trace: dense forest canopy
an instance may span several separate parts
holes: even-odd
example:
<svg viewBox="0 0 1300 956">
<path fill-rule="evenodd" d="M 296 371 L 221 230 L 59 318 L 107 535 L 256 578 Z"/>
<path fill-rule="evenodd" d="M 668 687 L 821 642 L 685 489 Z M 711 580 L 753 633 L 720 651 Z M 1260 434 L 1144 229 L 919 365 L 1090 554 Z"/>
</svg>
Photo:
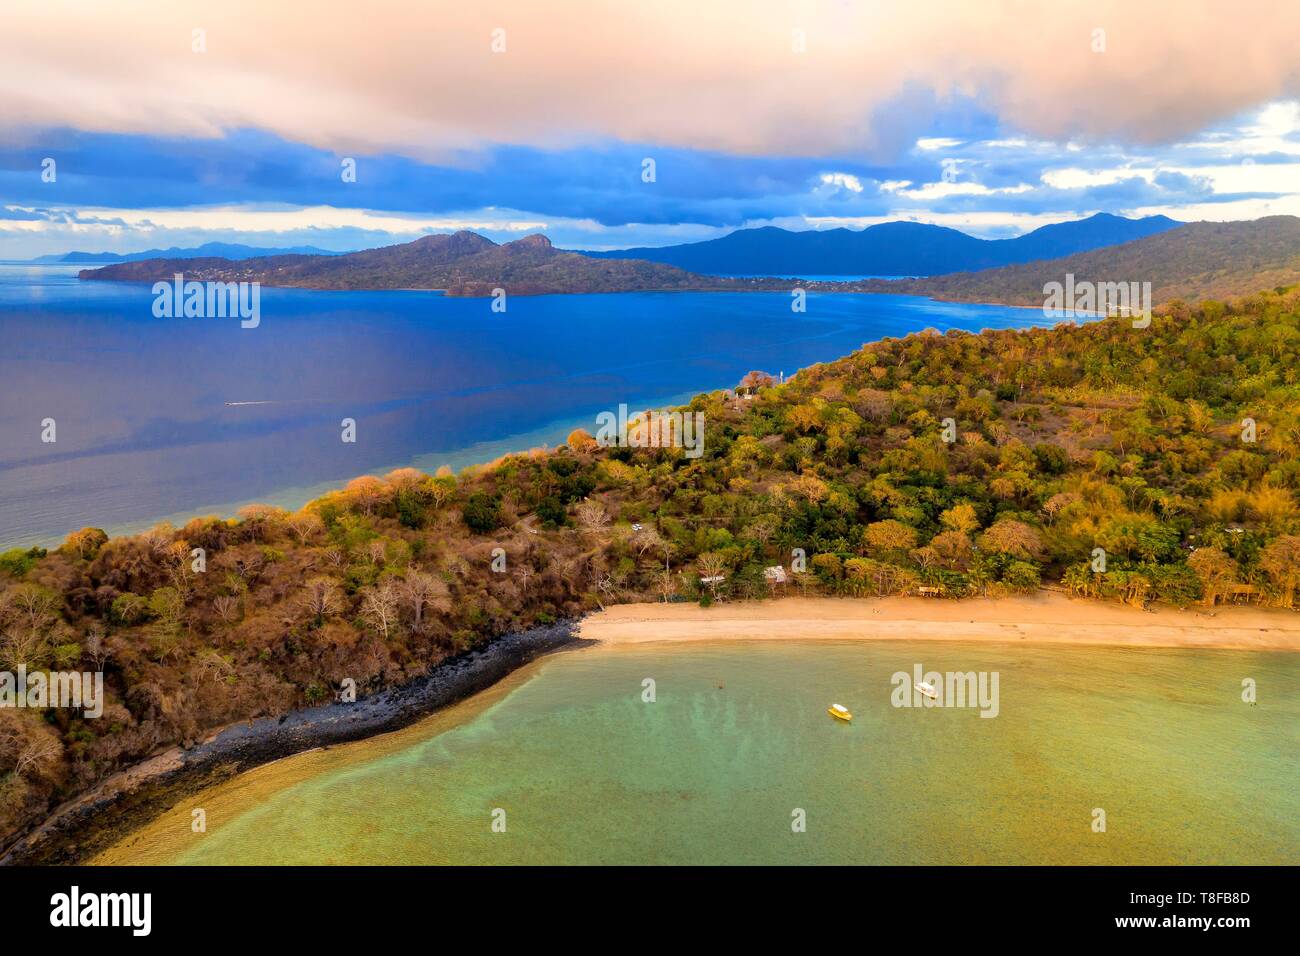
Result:
<svg viewBox="0 0 1300 956">
<path fill-rule="evenodd" d="M 935 592 L 951 598 L 1024 592 L 1052 583 L 1080 595 L 1141 605 L 1156 600 L 1179 606 L 1241 599 L 1291 608 L 1300 582 L 1300 294 L 1293 287 L 1229 302 L 1169 303 L 1144 330 L 1121 318 L 1047 329 L 925 333 L 870 344 L 844 359 L 806 369 L 783 385 L 751 373 L 740 392 L 701 394 L 690 404 L 707 422 L 703 457 L 693 460 L 674 448 L 604 448 L 580 430 L 561 448 L 512 455 L 457 475 L 400 470 L 383 477 L 362 477 L 291 514 L 265 505 L 245 508 L 237 520 L 207 517 L 119 539 L 85 528 L 54 550 L 13 550 L 0 556 L 0 670 L 104 670 L 108 701 L 97 721 L 74 710 L 0 708 L 0 835 L 14 832 L 113 771 L 168 745 L 190 743 L 217 725 L 329 700 L 348 677 L 364 693 L 423 674 L 439 660 L 493 635 L 624 601 L 764 598 L 775 588 L 849 596 Z M 790 584 L 772 584 L 765 568 L 786 566 Z"/>
</svg>

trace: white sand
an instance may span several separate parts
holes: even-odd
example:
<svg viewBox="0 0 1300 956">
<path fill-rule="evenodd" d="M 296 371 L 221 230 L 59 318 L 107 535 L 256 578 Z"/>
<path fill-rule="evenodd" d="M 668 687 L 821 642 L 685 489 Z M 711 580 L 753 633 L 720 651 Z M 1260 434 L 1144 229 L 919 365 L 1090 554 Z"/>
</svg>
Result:
<svg viewBox="0 0 1300 956">
<path fill-rule="evenodd" d="M 851 599 L 789 597 L 763 601 L 718 604 L 706 609 L 693 604 L 646 603 L 616 606 L 582 621 L 581 636 L 614 646 L 666 641 L 730 640 L 928 640 L 1086 644 L 1300 651 L 1300 612 L 1248 607 L 1221 607 L 1214 610 L 1161 608 L 1155 612 L 1071 597 L 1044 591 L 1033 596 L 998 599 L 951 600 L 916 598 Z"/>
</svg>

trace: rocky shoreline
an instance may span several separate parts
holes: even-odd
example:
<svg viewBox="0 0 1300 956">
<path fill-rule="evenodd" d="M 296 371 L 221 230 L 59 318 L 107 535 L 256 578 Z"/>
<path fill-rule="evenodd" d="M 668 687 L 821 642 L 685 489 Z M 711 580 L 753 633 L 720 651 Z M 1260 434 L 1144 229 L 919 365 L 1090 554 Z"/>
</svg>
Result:
<svg viewBox="0 0 1300 956">
<path fill-rule="evenodd" d="M 576 635 L 577 622 L 571 621 L 502 636 L 481 647 L 441 662 L 429 675 L 351 703 L 334 703 L 229 726 L 189 749 L 176 747 L 114 775 L 89 792 L 60 806 L 44 822 L 0 849 L 0 865 L 81 864 L 175 805 L 180 799 L 254 767 L 315 748 L 353 741 L 396 730 L 484 689 L 543 654 L 582 642 Z"/>
</svg>

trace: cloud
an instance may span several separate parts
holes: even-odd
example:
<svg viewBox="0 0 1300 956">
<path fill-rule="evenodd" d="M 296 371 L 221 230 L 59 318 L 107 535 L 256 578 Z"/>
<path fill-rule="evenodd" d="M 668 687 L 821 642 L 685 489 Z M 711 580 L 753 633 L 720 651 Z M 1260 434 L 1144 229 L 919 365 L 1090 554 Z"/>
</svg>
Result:
<svg viewBox="0 0 1300 956">
<path fill-rule="evenodd" d="M 819 181 L 825 186 L 830 187 L 832 191 L 847 190 L 853 193 L 861 193 L 863 189 L 862 183 L 856 175 L 840 172 L 834 173 L 822 173 Z"/>
<path fill-rule="evenodd" d="M 254 129 L 340 155 L 394 154 L 463 165 L 494 143 L 553 149 L 609 140 L 714 152 L 800 156 L 867 155 L 881 161 L 934 137 L 917 128 L 949 104 L 968 100 L 1030 139 L 1156 143 L 1182 138 L 1247 108 L 1300 93 L 1294 38 L 1300 35 L 1300 5 L 1267 0 L 1235 0 L 1230 11 L 1212 0 L 1141 4 L 1128 0 L 1056 0 L 1050 3 L 793 3 L 774 0 L 661 0 L 645 5 L 592 0 L 476 3 L 379 0 L 332 9 L 304 0 L 90 4 L 61 0 L 7 0 L 0 50 L 0 124 L 13 132 L 59 127 L 162 137 L 219 137 L 233 130 Z M 806 32 L 807 52 L 793 52 L 792 30 Z M 492 52 L 493 30 L 504 29 L 505 52 Z M 203 30 L 205 52 L 194 52 L 194 30 Z M 1097 29 L 1105 30 L 1105 52 L 1094 52 Z M 1210 58 L 1223 54 L 1229 68 L 1211 68 Z M 1282 139 L 1266 123 L 1259 136 Z"/>
<path fill-rule="evenodd" d="M 939 137 L 919 138 L 916 143 L 916 148 L 920 150 L 927 151 L 946 149 L 950 149 L 962 145 L 961 140 L 951 138 Z"/>
</svg>

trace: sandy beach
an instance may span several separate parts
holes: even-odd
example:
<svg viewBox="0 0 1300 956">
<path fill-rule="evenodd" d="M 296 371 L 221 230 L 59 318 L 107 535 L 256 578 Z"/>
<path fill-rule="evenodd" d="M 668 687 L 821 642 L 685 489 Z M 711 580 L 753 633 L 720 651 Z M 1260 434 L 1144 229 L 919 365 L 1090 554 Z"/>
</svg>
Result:
<svg viewBox="0 0 1300 956">
<path fill-rule="evenodd" d="M 1300 614 L 1290 610 L 1224 606 L 1214 610 L 1163 608 L 1150 611 L 1042 592 L 1024 597 L 954 601 L 919 598 L 849 599 L 790 597 L 764 601 L 721 604 L 705 609 L 693 604 L 646 603 L 616 606 L 582 620 L 581 636 L 612 647 L 642 643 L 721 640 L 921 640 L 1046 643 L 1300 651 Z"/>
</svg>

